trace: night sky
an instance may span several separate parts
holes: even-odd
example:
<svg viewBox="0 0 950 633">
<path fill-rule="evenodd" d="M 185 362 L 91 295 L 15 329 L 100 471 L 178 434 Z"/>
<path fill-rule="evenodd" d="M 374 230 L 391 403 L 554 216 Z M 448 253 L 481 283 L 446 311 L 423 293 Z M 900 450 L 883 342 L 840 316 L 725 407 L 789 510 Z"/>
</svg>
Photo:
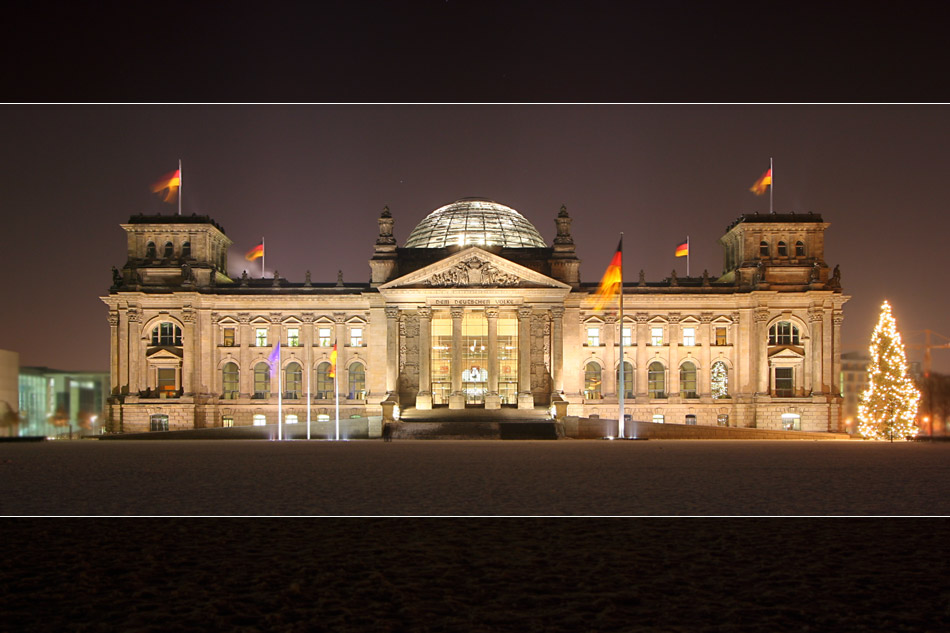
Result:
<svg viewBox="0 0 950 633">
<path fill-rule="evenodd" d="M 309 268 L 315 281 L 334 281 L 339 268 L 345 281 L 366 282 L 381 209 L 390 206 L 399 245 L 430 211 L 464 196 L 483 196 L 511 206 L 529 218 L 550 245 L 560 205 L 568 205 L 584 282 L 598 281 L 623 230 L 626 279 L 635 281 L 641 268 L 649 281 L 686 273 L 686 260 L 672 256 L 675 245 L 690 236 L 690 273 L 720 275 L 723 257 L 717 240 L 741 213 L 768 213 L 769 197 L 750 194 L 749 188 L 774 159 L 775 212 L 818 213 L 829 223 L 825 259 L 830 266 L 840 265 L 844 292 L 853 298 L 845 305 L 844 351 L 866 348 L 882 300 L 890 300 L 906 342 L 922 341 L 923 328 L 950 335 L 945 252 L 942 238 L 950 229 L 940 178 L 949 169 L 950 106 L 936 105 L 4 105 L 0 133 L 7 143 L 0 167 L 0 206 L 4 211 L 6 273 L 0 279 L 3 302 L 0 348 L 19 351 L 22 365 L 44 365 L 64 369 L 107 370 L 109 348 L 106 306 L 97 298 L 107 293 L 113 267 L 126 263 L 126 237 L 119 225 L 134 214 L 175 213 L 178 208 L 150 192 L 149 185 L 183 161 L 183 212 L 212 215 L 235 243 L 229 254 L 229 273 L 259 275 L 259 262 L 245 262 L 243 254 L 265 236 L 268 272 L 299 282 Z M 950 350 L 936 350 L 934 370 L 950 371 Z"/>
</svg>

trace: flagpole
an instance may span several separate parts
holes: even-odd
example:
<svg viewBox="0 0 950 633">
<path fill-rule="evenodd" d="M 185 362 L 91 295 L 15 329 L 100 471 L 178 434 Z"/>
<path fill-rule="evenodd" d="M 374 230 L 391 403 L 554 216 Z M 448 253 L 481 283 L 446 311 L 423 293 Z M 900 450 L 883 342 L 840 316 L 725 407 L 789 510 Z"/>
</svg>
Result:
<svg viewBox="0 0 950 633">
<path fill-rule="evenodd" d="M 335 427 L 336 441 L 339 441 L 339 399 L 338 376 L 339 373 L 338 368 L 338 356 L 333 365 L 334 375 L 335 403 Z"/>
<path fill-rule="evenodd" d="M 621 251 L 620 264 L 619 305 L 619 313 L 620 331 L 619 350 L 620 364 L 619 373 L 618 406 L 619 410 L 618 425 L 619 436 L 621 439 L 625 437 L 624 422 L 624 394 L 625 390 L 623 332 L 623 259 L 622 248 L 623 232 L 621 232 L 620 243 L 620 253 Z"/>
<path fill-rule="evenodd" d="M 182 180 L 181 163 L 181 159 L 179 159 L 179 174 L 178 197 L 178 215 L 181 216 L 182 189 Z"/>
<path fill-rule="evenodd" d="M 769 186 L 770 196 L 770 214 L 774 214 L 773 205 L 774 179 L 773 160 L 770 156 L 770 171 L 769 169 L 770 177 L 770 182 Z"/>
<path fill-rule="evenodd" d="M 278 386 L 278 441 L 282 440 L 282 374 L 280 340 L 278 340 L 277 347 L 278 352 L 277 356 Z"/>
<path fill-rule="evenodd" d="M 262 264 L 261 279 L 265 278 L 264 277 L 265 263 L 265 252 L 266 250 L 264 244 L 264 238 L 262 235 L 261 246 L 262 246 L 261 253 Z"/>
<path fill-rule="evenodd" d="M 689 270 L 690 269 L 689 264 L 690 253 L 689 244 L 689 236 L 687 236 L 687 277 L 691 276 L 690 275 Z"/>
<path fill-rule="evenodd" d="M 312 346 L 310 343 L 312 343 L 311 334 L 305 339 L 311 342 L 308 343 L 307 355 L 306 353 L 307 371 L 307 440 L 311 440 L 311 387 L 312 361 L 311 356 Z"/>
</svg>

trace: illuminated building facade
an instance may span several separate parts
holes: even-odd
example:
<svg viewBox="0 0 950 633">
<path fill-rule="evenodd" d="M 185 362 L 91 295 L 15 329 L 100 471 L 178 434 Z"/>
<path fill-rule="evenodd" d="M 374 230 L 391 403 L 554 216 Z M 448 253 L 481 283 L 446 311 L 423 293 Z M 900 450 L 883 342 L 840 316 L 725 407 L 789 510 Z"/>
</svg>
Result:
<svg viewBox="0 0 950 633">
<path fill-rule="evenodd" d="M 334 414 L 333 380 L 329 376 L 331 350 L 337 344 L 341 416 L 388 417 L 395 411 L 417 409 L 511 408 L 552 410 L 559 416 L 617 416 L 618 389 L 624 389 L 625 411 L 636 421 L 822 431 L 841 430 L 840 348 L 843 296 L 839 275 L 824 262 L 824 232 L 829 225 L 813 214 L 742 215 L 719 240 L 724 250 L 724 271 L 717 277 L 677 277 L 647 282 L 634 259 L 627 257 L 622 324 L 616 302 L 599 311 L 593 307 L 597 281 L 582 282 L 567 209 L 556 214 L 557 234 L 549 246 L 530 222 L 515 210 L 490 200 L 466 198 L 432 211 L 398 247 L 389 210 L 381 214 L 367 283 L 312 282 L 308 271 L 305 280 L 232 278 L 226 274 L 229 239 L 211 218 L 194 216 L 135 216 L 127 223 L 128 259 L 105 298 L 111 331 L 112 423 L 117 432 L 276 423 L 278 379 L 266 360 L 278 339 L 281 343 L 282 411 L 291 423 L 305 421 L 308 411 L 321 424 Z M 624 385 L 618 384 L 621 336 L 623 340 Z"/>
</svg>

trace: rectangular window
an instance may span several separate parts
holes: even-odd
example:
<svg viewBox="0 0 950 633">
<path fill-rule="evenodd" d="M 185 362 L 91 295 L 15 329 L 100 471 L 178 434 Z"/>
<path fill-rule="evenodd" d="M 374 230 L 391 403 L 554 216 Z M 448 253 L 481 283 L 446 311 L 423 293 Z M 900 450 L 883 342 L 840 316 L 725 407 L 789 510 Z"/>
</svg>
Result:
<svg viewBox="0 0 950 633">
<path fill-rule="evenodd" d="M 222 419 L 222 427 L 229 428 L 233 427 L 234 425 L 232 416 L 223 416 Z"/>
<path fill-rule="evenodd" d="M 363 331 L 362 327 L 350 327 L 350 345 L 354 347 L 361 347 L 363 344 Z"/>
<path fill-rule="evenodd" d="M 793 376 L 793 368 L 787 367 L 777 367 L 775 370 L 775 395 L 778 397 L 791 397 L 794 395 Z"/>
<path fill-rule="evenodd" d="M 226 346 L 231 347 L 235 346 L 235 328 L 224 328 L 224 337 L 223 344 Z"/>
<path fill-rule="evenodd" d="M 665 423 L 665 418 L 663 414 L 654 414 L 652 417 L 652 422 L 655 423 L 661 424 Z"/>
<path fill-rule="evenodd" d="M 729 414 L 717 414 L 717 426 L 729 426 Z"/>
<path fill-rule="evenodd" d="M 256 328 L 255 333 L 255 345 L 259 347 L 266 347 L 268 344 L 267 340 L 268 338 L 268 328 Z"/>
<path fill-rule="evenodd" d="M 284 423 L 287 424 L 297 424 L 298 422 L 298 416 L 295 414 L 287 414 L 284 418 Z"/>
<path fill-rule="evenodd" d="M 622 343 L 625 347 L 633 345 L 632 332 L 632 327 L 623 327 L 621 330 Z"/>
<path fill-rule="evenodd" d="M 176 369 L 172 368 L 158 368 L 157 373 L 157 388 L 159 392 L 169 394 L 176 391 Z"/>
<path fill-rule="evenodd" d="M 154 414 L 150 416 L 150 431 L 155 432 L 168 431 L 168 416 L 164 414 Z"/>
<path fill-rule="evenodd" d="M 332 347 L 331 334 L 331 328 L 327 327 L 319 327 L 318 330 L 318 343 L 320 347 Z"/>
<path fill-rule="evenodd" d="M 695 327 L 683 327 L 683 346 L 695 346 Z"/>
<path fill-rule="evenodd" d="M 796 414 L 787 413 L 782 415 L 783 430 L 801 431 L 801 423 L 800 416 Z"/>
<path fill-rule="evenodd" d="M 655 346 L 659 346 L 663 345 L 663 327 L 651 327 L 651 345 Z"/>
<path fill-rule="evenodd" d="M 687 414 L 685 417 L 685 424 L 688 425 L 695 425 L 697 424 L 697 420 L 696 415 L 691 414 Z"/>
<path fill-rule="evenodd" d="M 719 346 L 723 346 L 727 344 L 726 340 L 726 336 L 727 328 L 717 326 L 715 329 L 715 344 Z"/>
<path fill-rule="evenodd" d="M 587 327 L 587 346 L 600 346 L 600 327 Z"/>
<path fill-rule="evenodd" d="M 254 414 L 253 419 L 253 426 L 266 426 L 266 416 L 263 414 Z"/>
<path fill-rule="evenodd" d="M 299 328 L 288 328 L 288 347 L 297 347 L 300 345 L 299 340 Z"/>
</svg>

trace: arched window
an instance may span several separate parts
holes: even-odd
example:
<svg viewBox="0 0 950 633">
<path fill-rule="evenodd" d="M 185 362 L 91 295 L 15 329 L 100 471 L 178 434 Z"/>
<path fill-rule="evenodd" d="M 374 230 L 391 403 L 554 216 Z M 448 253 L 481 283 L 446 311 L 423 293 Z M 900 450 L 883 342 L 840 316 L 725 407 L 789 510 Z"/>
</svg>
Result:
<svg viewBox="0 0 950 633">
<path fill-rule="evenodd" d="M 237 363 L 229 362 L 222 369 L 223 399 L 237 399 L 239 392 L 239 369 Z"/>
<path fill-rule="evenodd" d="M 302 390 L 302 370 L 300 365 L 296 362 L 292 362 L 285 367 L 284 384 L 284 397 L 291 398 L 299 398 Z"/>
<path fill-rule="evenodd" d="M 799 328 L 791 322 L 785 321 L 781 321 L 772 325 L 769 330 L 769 345 L 800 345 Z"/>
<path fill-rule="evenodd" d="M 601 387 L 602 383 L 602 371 L 600 365 L 594 361 L 589 361 L 585 367 L 585 379 L 584 386 L 585 398 L 590 399 L 600 399 L 602 395 Z"/>
<path fill-rule="evenodd" d="M 760 257 L 769 257 L 769 244 L 765 241 L 760 241 Z"/>
<path fill-rule="evenodd" d="M 182 258 L 191 257 L 191 246 L 190 242 L 186 241 L 187 242 L 183 242 L 181 254 Z"/>
<path fill-rule="evenodd" d="M 697 372 L 696 367 L 691 361 L 686 361 L 680 367 L 680 383 L 681 397 L 686 398 L 697 398 Z"/>
<path fill-rule="evenodd" d="M 365 369 L 363 364 L 359 362 L 355 362 L 348 368 L 348 386 L 349 384 L 348 395 L 349 399 L 364 399 L 366 386 L 365 379 Z"/>
<path fill-rule="evenodd" d="M 331 365 L 327 362 L 322 362 L 317 366 L 316 373 L 315 397 L 318 399 L 331 399 L 334 395 L 333 379 L 330 375 Z"/>
<path fill-rule="evenodd" d="M 796 257 L 805 257 L 805 244 L 801 241 L 797 241 L 795 247 L 795 253 Z"/>
<path fill-rule="evenodd" d="M 713 399 L 729 398 L 728 385 L 728 370 L 724 362 L 717 361 L 712 364 L 710 371 L 711 391 Z"/>
<path fill-rule="evenodd" d="M 163 257 L 167 259 L 173 257 L 174 251 L 174 247 L 172 242 L 166 242 L 164 249 Z"/>
<path fill-rule="evenodd" d="M 157 257 L 157 253 L 155 244 L 151 241 L 147 243 L 145 257 L 149 259 L 153 259 Z"/>
<path fill-rule="evenodd" d="M 266 362 L 261 362 L 254 366 L 254 398 L 267 398 L 270 394 L 270 365 Z"/>
<path fill-rule="evenodd" d="M 627 362 L 623 362 L 623 383 L 624 387 L 623 392 L 624 398 L 634 398 L 634 376 L 632 363 Z M 617 385 L 621 384 L 619 373 L 620 373 L 620 366 L 618 363 L 617 374 Z"/>
<path fill-rule="evenodd" d="M 165 322 L 157 325 L 153 330 L 151 336 L 151 345 L 156 346 L 160 345 L 165 346 L 182 346 L 181 333 L 181 329 L 173 323 Z"/>
<path fill-rule="evenodd" d="M 777 247 L 779 257 L 786 257 L 788 253 L 786 243 L 783 241 L 779 241 Z"/>
<path fill-rule="evenodd" d="M 653 362 L 648 367 L 648 391 L 649 397 L 654 399 L 666 397 L 665 388 L 665 367 L 659 362 Z"/>
</svg>

